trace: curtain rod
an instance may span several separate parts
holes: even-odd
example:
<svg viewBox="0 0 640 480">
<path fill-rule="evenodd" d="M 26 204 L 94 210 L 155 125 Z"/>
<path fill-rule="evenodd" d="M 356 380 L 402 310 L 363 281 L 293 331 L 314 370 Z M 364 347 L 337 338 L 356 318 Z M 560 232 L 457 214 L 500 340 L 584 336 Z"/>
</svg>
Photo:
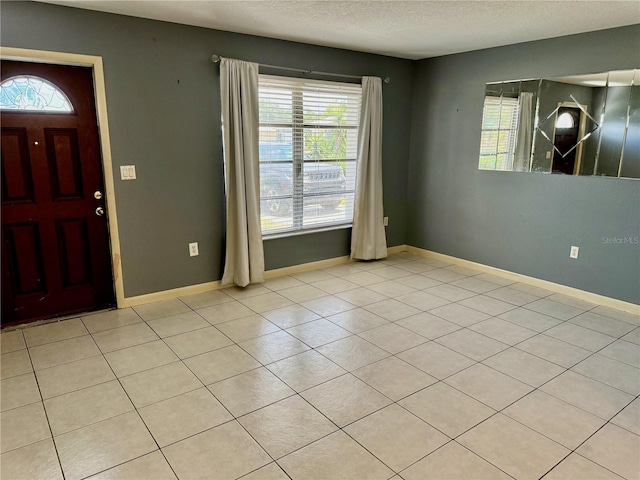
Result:
<svg viewBox="0 0 640 480">
<path fill-rule="evenodd" d="M 355 79 L 361 80 L 363 78 L 360 76 L 343 74 L 327 72 L 316 71 L 294 68 L 265 64 L 259 64 L 259 66 L 273 69 L 289 71 L 306 74 L 313 74 L 325 76 L 330 76 Z M 212 63 L 219 63 L 222 57 L 216 54 L 211 57 Z M 385 84 L 390 82 L 390 78 L 387 77 L 383 80 Z"/>
</svg>

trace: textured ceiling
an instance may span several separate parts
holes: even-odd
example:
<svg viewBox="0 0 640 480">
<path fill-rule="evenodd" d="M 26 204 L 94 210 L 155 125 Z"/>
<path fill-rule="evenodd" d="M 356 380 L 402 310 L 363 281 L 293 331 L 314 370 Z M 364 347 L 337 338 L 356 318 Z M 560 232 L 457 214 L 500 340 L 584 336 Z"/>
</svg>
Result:
<svg viewBox="0 0 640 480">
<path fill-rule="evenodd" d="M 42 0 L 44 2 L 236 32 L 413 59 L 430 57 L 640 23 L 640 2 L 611 0 L 511 1 L 409 1 L 395 0 L 379 1 L 285 0 L 230 1 L 148 0 L 144 1 L 82 0 Z"/>
</svg>

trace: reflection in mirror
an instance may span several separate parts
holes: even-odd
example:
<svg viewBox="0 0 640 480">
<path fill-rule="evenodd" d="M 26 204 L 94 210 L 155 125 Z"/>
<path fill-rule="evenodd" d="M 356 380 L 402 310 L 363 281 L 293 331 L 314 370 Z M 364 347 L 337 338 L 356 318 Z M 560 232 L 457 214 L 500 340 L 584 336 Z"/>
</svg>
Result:
<svg viewBox="0 0 640 480">
<path fill-rule="evenodd" d="M 629 104 L 629 111 L 627 119 L 627 128 L 620 169 L 620 177 L 640 178 L 640 70 L 636 70 L 634 83 L 631 89 Z"/>
<path fill-rule="evenodd" d="M 630 95 L 633 88 L 633 71 L 625 72 L 611 72 L 602 107 L 603 123 L 600 138 L 600 147 L 597 155 L 593 172 L 594 175 L 618 176 L 620 171 L 621 159 L 627 131 L 627 123 Z M 591 172 L 584 172 L 591 175 Z"/>
<path fill-rule="evenodd" d="M 487 84 L 484 104 L 479 167 L 484 170 L 525 171 L 575 175 L 589 175 L 640 178 L 640 70 L 626 70 L 587 75 L 579 75 Z"/>
<path fill-rule="evenodd" d="M 587 157 L 591 158 L 590 151 L 587 147 L 591 144 L 597 146 L 600 124 L 593 115 L 599 116 L 593 108 L 592 88 L 574 83 L 585 81 L 581 77 L 576 80 L 576 76 L 552 79 L 542 79 L 540 86 L 540 98 L 539 111 L 545 115 L 539 120 L 534 137 L 535 153 L 532 160 L 532 171 L 547 172 L 573 175 L 582 173 L 584 166 L 583 160 Z M 561 124 L 561 120 L 568 118 L 572 120 L 571 126 L 566 127 Z M 606 85 L 606 73 L 602 80 L 591 78 L 591 82 L 600 81 Z"/>
<path fill-rule="evenodd" d="M 529 171 L 531 151 L 531 141 L 534 123 L 535 103 L 538 87 L 538 80 L 529 81 L 507 82 L 487 85 L 484 104 L 479 168 L 490 170 L 523 171 Z"/>
</svg>

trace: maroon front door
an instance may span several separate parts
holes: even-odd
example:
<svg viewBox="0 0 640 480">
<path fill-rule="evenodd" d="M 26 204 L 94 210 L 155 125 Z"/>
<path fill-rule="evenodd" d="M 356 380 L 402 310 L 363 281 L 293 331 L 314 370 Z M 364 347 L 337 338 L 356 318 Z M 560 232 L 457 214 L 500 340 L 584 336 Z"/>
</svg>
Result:
<svg viewBox="0 0 640 480">
<path fill-rule="evenodd" d="M 47 318 L 113 306 L 114 300 L 103 178 L 96 117 L 92 72 L 91 68 L 7 61 L 1 61 L 1 73 L 3 102 L 27 82 L 32 86 L 17 97 L 22 104 L 42 106 L 50 97 L 51 88 L 56 87 L 67 97 L 72 107 L 72 112 L 17 110 L 3 108 L 0 115 L 2 148 L 2 324 Z M 44 96 L 37 92 L 43 81 L 50 83 Z"/>
</svg>

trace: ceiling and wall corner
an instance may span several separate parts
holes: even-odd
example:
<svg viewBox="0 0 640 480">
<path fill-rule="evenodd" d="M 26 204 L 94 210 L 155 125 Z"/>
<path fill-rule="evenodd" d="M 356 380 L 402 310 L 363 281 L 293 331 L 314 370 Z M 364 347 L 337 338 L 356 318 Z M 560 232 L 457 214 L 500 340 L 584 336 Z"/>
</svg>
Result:
<svg viewBox="0 0 640 480">
<path fill-rule="evenodd" d="M 640 23 L 640 6 L 637 1 L 543 0 L 405 1 L 401 0 L 381 1 L 270 0 L 248 1 L 200 0 L 124 1 L 102 0 L 39 0 L 43 2 L 234 32 L 410 59 L 420 59 L 574 34 Z"/>
</svg>

